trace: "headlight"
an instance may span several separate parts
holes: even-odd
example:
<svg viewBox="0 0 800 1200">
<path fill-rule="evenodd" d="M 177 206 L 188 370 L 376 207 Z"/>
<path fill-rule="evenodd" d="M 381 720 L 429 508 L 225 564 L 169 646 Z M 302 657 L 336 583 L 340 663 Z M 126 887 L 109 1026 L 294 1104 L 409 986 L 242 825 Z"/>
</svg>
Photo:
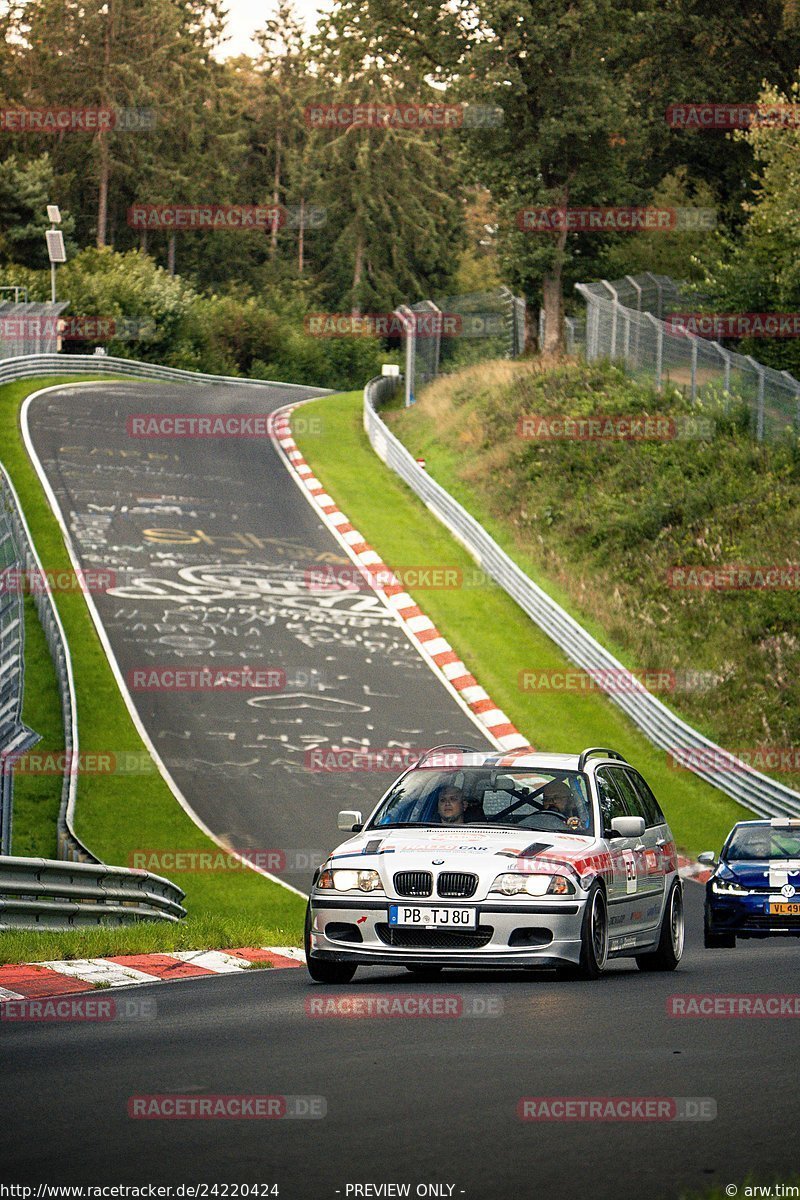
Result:
<svg viewBox="0 0 800 1200">
<path fill-rule="evenodd" d="M 324 890 L 348 891 L 357 890 L 367 892 L 382 890 L 382 883 L 379 873 L 374 870 L 356 870 L 344 869 L 332 870 L 328 869 L 322 872 L 317 881 L 317 888 Z"/>
<path fill-rule="evenodd" d="M 575 887 L 567 877 L 562 875 L 505 873 L 497 876 L 489 891 L 508 896 L 523 894 L 534 896 L 555 895 L 561 896 L 575 894 Z"/>
<path fill-rule="evenodd" d="M 741 895 L 750 895 L 749 889 L 743 888 L 734 882 L 716 878 L 712 880 L 711 891 L 716 894 Z"/>
</svg>

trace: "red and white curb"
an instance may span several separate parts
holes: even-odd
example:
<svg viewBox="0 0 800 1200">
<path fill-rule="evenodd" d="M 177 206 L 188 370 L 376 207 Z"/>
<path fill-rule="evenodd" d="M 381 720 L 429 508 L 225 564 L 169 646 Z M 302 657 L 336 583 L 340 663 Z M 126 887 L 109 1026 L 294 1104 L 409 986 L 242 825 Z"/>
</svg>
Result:
<svg viewBox="0 0 800 1200">
<path fill-rule="evenodd" d="M 6 1001 L 37 998 L 89 991 L 98 988 L 111 988 L 250 971 L 253 963 L 268 963 L 271 968 L 297 968 L 304 964 L 304 951 L 294 947 L 249 947 L 223 950 L 197 950 L 131 955 L 112 956 L 89 959 L 61 960 L 0 966 L 0 1004 Z"/>
<path fill-rule="evenodd" d="M 450 690 L 483 728 L 498 748 L 509 751 L 531 749 L 528 741 L 478 683 L 463 661 L 373 548 L 350 522 L 316 477 L 297 446 L 291 432 L 290 415 L 298 405 L 290 405 L 271 415 L 270 430 L 282 452 L 282 457 L 331 532 L 357 566 L 362 568 L 366 580 L 400 621 L 413 644 Z M 377 586 L 373 580 L 376 575 L 388 581 L 385 586 Z"/>
</svg>

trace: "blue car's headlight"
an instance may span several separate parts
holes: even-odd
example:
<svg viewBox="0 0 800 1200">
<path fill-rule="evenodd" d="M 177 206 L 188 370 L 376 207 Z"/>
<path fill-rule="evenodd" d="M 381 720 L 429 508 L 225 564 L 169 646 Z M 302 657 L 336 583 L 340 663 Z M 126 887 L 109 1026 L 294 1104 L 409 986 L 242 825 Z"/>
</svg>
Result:
<svg viewBox="0 0 800 1200">
<path fill-rule="evenodd" d="M 750 894 L 749 889 L 743 888 L 732 879 L 727 879 L 719 877 L 713 879 L 711 885 L 712 894 L 735 895 L 745 896 Z"/>
</svg>

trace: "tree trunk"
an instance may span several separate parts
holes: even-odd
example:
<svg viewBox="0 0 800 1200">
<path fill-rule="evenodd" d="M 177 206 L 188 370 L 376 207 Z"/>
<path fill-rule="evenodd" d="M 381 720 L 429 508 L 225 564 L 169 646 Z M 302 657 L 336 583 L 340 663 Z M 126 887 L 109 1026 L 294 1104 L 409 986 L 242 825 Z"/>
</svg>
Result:
<svg viewBox="0 0 800 1200">
<path fill-rule="evenodd" d="M 146 254 L 148 250 L 148 229 L 143 227 L 140 232 L 140 244 L 139 248 L 142 253 Z"/>
<path fill-rule="evenodd" d="M 280 178 L 282 142 L 280 129 L 276 132 L 275 161 L 273 185 L 273 205 L 276 210 L 280 200 Z M 276 255 L 278 242 L 278 219 L 273 216 L 270 243 L 270 259 L 274 260 Z"/>
<path fill-rule="evenodd" d="M 361 306 L 359 296 L 359 290 L 363 273 L 364 250 L 363 235 L 359 233 L 356 245 L 353 276 L 352 287 L 352 294 L 351 315 L 358 316 L 361 314 Z"/>
<path fill-rule="evenodd" d="M 99 167 L 97 234 L 97 247 L 102 248 L 106 245 L 107 233 L 109 179 L 110 171 L 110 152 L 108 142 L 108 133 L 100 130 L 98 138 L 100 156 Z M 109 108 L 107 90 L 110 74 L 112 51 L 114 12 L 114 0 L 108 0 L 108 8 L 105 29 L 103 59 L 102 100 L 101 107 Z"/>
<path fill-rule="evenodd" d="M 103 248 L 106 244 L 106 235 L 108 215 L 108 194 L 110 169 L 109 164 L 109 151 L 106 132 L 99 132 L 98 137 L 100 148 L 97 232 L 97 248 Z"/>
<path fill-rule="evenodd" d="M 304 266 L 304 219 L 305 207 L 304 196 L 300 198 L 299 218 L 298 245 L 298 273 L 302 275 Z"/>
<path fill-rule="evenodd" d="M 168 245 L 168 260 L 167 267 L 169 275 L 174 276 L 175 274 L 176 260 L 176 236 L 174 232 L 170 234 Z"/>
<path fill-rule="evenodd" d="M 557 262 L 549 273 L 543 277 L 543 305 L 545 317 L 544 343 L 541 349 L 544 353 L 560 354 L 563 349 L 563 337 L 562 333 L 563 317 L 562 285 L 561 280 L 561 263 Z"/>
</svg>

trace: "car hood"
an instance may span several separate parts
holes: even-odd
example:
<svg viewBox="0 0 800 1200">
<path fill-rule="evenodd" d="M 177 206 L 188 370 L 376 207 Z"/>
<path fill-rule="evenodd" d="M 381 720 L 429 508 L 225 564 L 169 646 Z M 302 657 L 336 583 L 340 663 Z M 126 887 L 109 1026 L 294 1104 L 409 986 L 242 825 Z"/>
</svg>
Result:
<svg viewBox="0 0 800 1200">
<path fill-rule="evenodd" d="M 721 878 L 736 881 L 740 886 L 750 888 L 778 888 L 791 883 L 800 893 L 800 860 L 738 860 L 724 862 L 719 872 Z"/>
<path fill-rule="evenodd" d="M 366 831 L 344 843 L 333 852 L 326 866 L 378 869 L 386 882 L 398 870 L 467 871 L 477 874 L 481 881 L 491 883 L 498 874 L 505 871 L 567 868 L 581 877 L 598 872 L 609 865 L 605 844 L 593 837 L 526 830 L 493 830 L 474 827 L 445 828 L 421 827 L 381 831 L 377 829 Z"/>
</svg>

